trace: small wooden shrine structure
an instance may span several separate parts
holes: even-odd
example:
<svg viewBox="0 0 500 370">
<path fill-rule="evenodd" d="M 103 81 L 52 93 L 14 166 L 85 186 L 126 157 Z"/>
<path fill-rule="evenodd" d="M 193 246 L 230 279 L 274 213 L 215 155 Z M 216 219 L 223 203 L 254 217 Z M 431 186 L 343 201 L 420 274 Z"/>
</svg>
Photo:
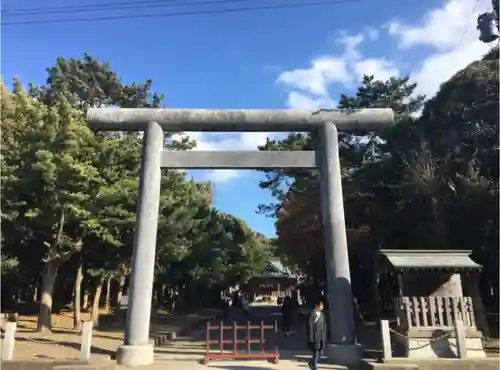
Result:
<svg viewBox="0 0 500 370">
<path fill-rule="evenodd" d="M 381 250 L 376 261 L 376 307 L 378 311 L 379 320 L 396 318 L 392 329 L 401 335 L 393 335 L 399 357 L 423 358 L 456 357 L 456 342 L 454 329 L 455 319 L 462 320 L 466 333 L 467 346 L 471 357 L 485 357 L 482 345 L 482 332 L 487 333 L 485 314 L 478 288 L 479 278 L 482 267 L 470 259 L 471 251 L 441 250 Z"/>
<path fill-rule="evenodd" d="M 249 280 L 245 289 L 253 296 L 274 297 L 278 297 L 287 295 L 291 295 L 298 285 L 298 277 L 282 264 L 280 260 L 276 258 L 273 258 L 268 261 L 267 265 L 261 274 L 252 276 Z"/>
</svg>

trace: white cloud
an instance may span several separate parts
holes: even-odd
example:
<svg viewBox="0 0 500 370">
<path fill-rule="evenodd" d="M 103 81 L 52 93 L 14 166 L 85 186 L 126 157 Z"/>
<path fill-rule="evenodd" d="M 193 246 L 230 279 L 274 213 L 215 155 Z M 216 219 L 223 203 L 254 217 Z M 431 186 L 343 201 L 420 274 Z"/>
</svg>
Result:
<svg viewBox="0 0 500 370">
<path fill-rule="evenodd" d="M 306 109 L 329 108 L 334 108 L 337 103 L 332 100 L 326 95 L 321 97 L 307 96 L 306 94 L 295 91 L 288 92 L 287 103 L 286 101 L 287 106 L 292 107 L 298 109 Z"/>
<path fill-rule="evenodd" d="M 346 61 L 342 57 L 338 58 L 334 57 L 321 57 L 316 59 L 312 60 L 310 68 L 283 72 L 278 78 L 277 82 L 297 88 L 308 92 L 312 94 L 321 96 L 327 94 L 327 88 L 330 83 L 338 81 L 338 82 L 347 83 L 351 80 L 347 68 Z"/>
<path fill-rule="evenodd" d="M 293 108 L 318 107 L 320 103 L 333 101 L 328 92 L 337 83 L 342 89 L 354 87 L 363 74 L 373 75 L 379 79 L 384 80 L 401 74 L 402 61 L 406 58 L 410 68 L 410 76 L 418 85 L 417 92 L 429 97 L 435 94 L 441 84 L 471 62 L 480 58 L 489 50 L 490 46 L 479 41 L 476 26 L 477 15 L 491 10 L 491 2 L 487 0 L 446 0 L 441 7 L 429 10 L 418 22 L 410 23 L 399 20 L 390 20 L 378 28 L 365 28 L 361 33 L 354 35 L 343 34 L 340 42 L 344 49 L 339 53 L 312 59 L 310 67 L 286 71 L 278 77 L 277 83 L 285 87 L 287 94 L 287 105 Z M 389 40 L 384 40 L 384 45 L 390 45 L 391 37 L 396 43 L 400 60 L 392 60 L 388 57 L 366 56 L 362 49 L 366 43 L 381 40 L 381 30 Z"/>
<path fill-rule="evenodd" d="M 366 74 L 369 75 L 375 75 L 378 79 L 385 80 L 399 75 L 399 71 L 394 62 L 391 61 L 384 58 L 367 58 L 354 62 L 352 68 L 358 78 Z"/>
<path fill-rule="evenodd" d="M 309 67 L 283 71 L 276 80 L 277 84 L 284 87 L 286 94 L 286 105 L 292 108 L 307 109 L 335 107 L 336 103 L 328 91 L 337 83 L 342 89 L 355 87 L 364 74 L 373 75 L 379 79 L 384 80 L 401 74 L 401 63 L 386 56 L 365 55 L 362 47 L 367 43 L 383 41 L 385 45 L 390 45 L 392 40 L 381 40 L 382 36 L 393 38 L 401 58 L 405 62 L 405 53 L 412 52 L 407 58 L 410 65 L 410 77 L 418 83 L 417 92 L 431 97 L 439 88 L 440 84 L 474 60 L 478 59 L 488 51 L 489 47 L 478 40 L 476 21 L 478 14 L 490 10 L 490 0 L 449 0 L 444 2 L 442 7 L 430 10 L 416 22 L 410 23 L 400 20 L 389 20 L 378 28 L 365 28 L 358 34 L 351 35 L 344 33 L 338 41 L 342 48 L 341 53 L 316 57 L 311 60 Z M 256 150 L 258 145 L 264 144 L 268 136 L 277 137 L 271 133 L 237 133 L 233 134 L 221 133 L 212 134 L 202 133 L 188 133 L 197 143 L 195 150 Z M 242 176 L 245 171 L 233 170 L 213 170 L 207 172 L 205 179 L 221 183 L 230 181 Z M 275 66 L 267 66 L 266 70 L 281 70 Z M 415 51 L 421 52 L 421 58 L 415 58 Z M 416 48 L 425 48 L 423 52 Z"/>
<path fill-rule="evenodd" d="M 204 180 L 219 184 L 226 183 L 236 179 L 241 178 L 244 174 L 243 170 L 225 169 L 226 170 L 219 169 L 214 170 L 210 170 L 204 178 Z"/>
<path fill-rule="evenodd" d="M 367 27 L 365 32 L 369 40 L 374 41 L 378 39 L 380 35 L 379 30 L 376 29 L 371 27 Z"/>
<path fill-rule="evenodd" d="M 491 11 L 491 2 L 487 0 L 447 0 L 442 8 L 432 9 L 422 18 L 421 22 L 411 25 L 400 22 L 392 21 L 389 26 L 388 33 L 396 39 L 401 50 L 406 50 L 417 47 L 427 47 L 432 50 L 413 70 L 411 74 L 412 79 L 418 83 L 417 92 L 431 97 L 436 93 L 442 83 L 450 78 L 458 71 L 466 67 L 469 63 L 482 57 L 489 50 L 490 46 L 479 41 L 476 23 L 478 15 L 487 11 Z"/>
<path fill-rule="evenodd" d="M 307 108 L 332 107 L 336 104 L 329 94 L 329 88 L 336 83 L 345 86 L 352 86 L 360 80 L 364 74 L 372 74 L 381 79 L 385 79 L 399 74 L 398 67 L 391 61 L 384 58 L 364 58 L 359 49 L 360 44 L 367 40 L 374 40 L 378 38 L 378 31 L 373 29 L 366 29 L 363 33 L 352 35 L 344 34 L 338 41 L 343 47 L 342 52 L 338 55 L 323 56 L 312 60 L 309 68 L 286 71 L 280 74 L 276 82 L 287 89 L 287 106 L 294 108 Z"/>
<path fill-rule="evenodd" d="M 418 46 L 429 46 L 438 50 L 448 50 L 454 48 L 460 47 L 464 41 L 477 43 L 476 19 L 479 14 L 490 10 L 491 5 L 491 1 L 487 0 L 448 0 L 442 8 L 433 9 L 426 13 L 419 23 L 411 25 L 395 20 L 391 21 L 388 28 L 389 34 L 397 38 L 399 48 L 404 49 L 408 49 Z"/>
<path fill-rule="evenodd" d="M 458 71 L 464 68 L 473 61 L 481 58 L 489 50 L 489 46 L 477 41 L 473 43 L 468 43 L 457 49 L 442 53 L 434 53 L 428 56 L 421 64 L 411 75 L 412 79 L 418 83 L 416 92 L 431 97 L 437 92 L 441 84 L 453 76 Z"/>
</svg>

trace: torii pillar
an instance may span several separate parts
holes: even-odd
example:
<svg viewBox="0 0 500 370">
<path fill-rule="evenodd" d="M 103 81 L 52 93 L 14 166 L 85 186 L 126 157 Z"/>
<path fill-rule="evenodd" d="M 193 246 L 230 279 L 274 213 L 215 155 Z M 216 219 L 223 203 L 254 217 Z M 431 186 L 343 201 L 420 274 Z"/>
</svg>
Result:
<svg viewBox="0 0 500 370">
<path fill-rule="evenodd" d="M 394 115 L 392 109 L 326 110 L 228 110 L 94 108 L 89 110 L 87 115 L 90 127 L 95 130 L 120 131 L 144 131 L 139 195 L 137 209 L 129 301 L 124 344 L 118 349 L 117 363 L 127 366 L 147 365 L 154 362 L 153 346 L 149 344 L 149 333 L 160 191 L 161 168 L 197 169 L 201 168 L 230 169 L 320 168 L 320 180 L 327 280 L 327 293 L 331 338 L 326 350 L 327 355 L 332 363 L 343 365 L 355 365 L 361 361 L 361 348 L 356 342 L 345 222 L 338 145 L 338 131 L 374 131 L 394 124 Z M 257 151 L 210 152 L 192 151 L 184 152 L 164 150 L 164 139 L 163 130 L 170 132 L 302 132 L 306 131 L 315 132 L 320 140 L 320 148 L 316 151 L 261 152 Z"/>
</svg>

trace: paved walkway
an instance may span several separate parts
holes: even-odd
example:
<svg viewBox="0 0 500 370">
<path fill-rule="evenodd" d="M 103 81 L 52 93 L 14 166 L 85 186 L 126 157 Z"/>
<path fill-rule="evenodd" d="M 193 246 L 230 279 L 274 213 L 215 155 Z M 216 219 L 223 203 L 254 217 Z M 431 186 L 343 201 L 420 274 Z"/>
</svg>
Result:
<svg viewBox="0 0 500 370">
<path fill-rule="evenodd" d="M 296 324 L 294 328 L 296 334 L 289 336 L 279 335 L 279 345 L 280 359 L 278 364 L 273 364 L 263 360 L 256 361 L 232 360 L 228 361 L 216 360 L 212 361 L 206 366 L 201 365 L 205 351 L 205 333 L 204 328 L 199 328 L 190 332 L 187 336 L 179 338 L 165 345 L 155 349 L 155 364 L 137 369 L 150 370 L 208 370 L 212 369 L 231 370 L 308 370 L 307 362 L 310 355 L 305 348 L 306 341 L 304 324 Z M 365 348 L 364 358 L 372 358 L 379 356 L 380 346 L 379 334 L 376 327 L 372 325 L 364 325 L 358 329 L 358 338 Z M 254 325 L 263 321 L 267 324 L 271 324 L 276 320 L 280 319 L 279 309 L 275 306 L 261 306 L 252 307 L 250 314 L 250 320 Z M 244 325 L 247 321 L 240 310 L 233 310 L 225 320 L 226 325 L 230 325 L 235 321 L 240 325 Z M 328 364 L 320 363 L 320 370 L 347 369 L 344 367 Z M 225 339 L 232 340 L 232 334 L 230 330 L 224 333 Z M 374 369 L 384 368 L 385 364 L 372 364 Z M 238 339 L 246 339 L 246 332 L 242 331 Z M 218 339 L 220 334 L 214 331 L 212 339 Z M 118 366 L 118 370 L 124 370 L 128 368 Z M 228 350 L 232 344 L 227 344 Z M 259 350 L 258 346 L 252 350 Z"/>
<path fill-rule="evenodd" d="M 309 354 L 304 348 L 305 344 L 304 330 L 299 327 L 294 335 L 286 337 L 280 333 L 280 354 L 281 358 L 278 364 L 273 364 L 263 360 L 256 361 L 234 360 L 225 361 L 217 360 L 211 361 L 206 367 L 201 364 L 205 351 L 204 328 L 199 328 L 185 337 L 181 337 L 155 350 L 155 364 L 139 369 L 150 370 L 179 370 L 214 369 L 237 370 L 255 370 L 259 369 L 270 370 L 304 370 L 308 369 L 307 363 Z M 280 318 L 278 307 L 260 306 L 250 309 L 250 321 L 255 324 L 264 321 L 267 325 Z M 237 311 L 233 311 L 225 321 L 227 323 L 237 322 L 241 325 L 248 321 Z M 319 369 L 342 369 L 342 367 L 324 364 Z M 228 332 L 226 339 L 232 339 Z M 214 338 L 218 338 L 218 333 L 214 333 Z M 123 370 L 127 368 L 119 366 L 118 369 Z M 242 333 L 241 339 L 247 334 Z"/>
</svg>

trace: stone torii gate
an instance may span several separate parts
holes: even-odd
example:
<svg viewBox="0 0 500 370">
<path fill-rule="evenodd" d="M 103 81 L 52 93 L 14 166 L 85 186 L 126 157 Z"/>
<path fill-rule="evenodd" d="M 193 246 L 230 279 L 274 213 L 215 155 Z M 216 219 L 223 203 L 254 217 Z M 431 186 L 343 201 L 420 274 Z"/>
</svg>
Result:
<svg viewBox="0 0 500 370">
<path fill-rule="evenodd" d="M 120 346 L 117 353 L 117 363 L 128 366 L 153 364 L 153 347 L 149 342 L 149 332 L 160 192 L 161 168 L 196 169 L 234 169 L 319 168 L 321 176 L 320 182 L 327 280 L 327 293 L 331 339 L 325 352 L 333 363 L 348 365 L 358 363 L 361 358 L 361 348 L 356 342 L 346 233 L 338 145 L 338 131 L 368 130 L 372 131 L 394 124 L 394 115 L 391 109 L 333 110 L 227 110 L 93 108 L 88 111 L 87 117 L 91 129 L 113 131 L 144 131 L 139 193 L 129 295 L 129 306 L 126 324 L 124 345 Z M 198 131 L 221 132 L 316 132 L 320 147 L 315 151 L 233 151 L 229 152 L 209 151 L 169 151 L 164 149 L 164 131 L 171 132 L 194 132 Z"/>
</svg>

